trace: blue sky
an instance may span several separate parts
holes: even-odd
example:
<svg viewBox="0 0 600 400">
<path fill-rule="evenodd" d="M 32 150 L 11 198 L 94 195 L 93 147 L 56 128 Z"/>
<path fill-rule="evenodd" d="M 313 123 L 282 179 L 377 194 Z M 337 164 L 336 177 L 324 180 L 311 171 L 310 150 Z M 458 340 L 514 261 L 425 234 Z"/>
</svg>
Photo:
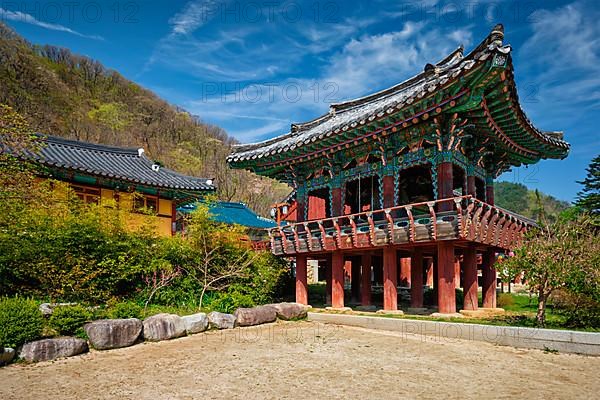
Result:
<svg viewBox="0 0 600 400">
<path fill-rule="evenodd" d="M 503 175 L 501 179 L 523 183 L 565 200 L 572 200 L 580 187 L 575 181 L 583 178 L 589 161 L 600 152 L 600 23 L 600 5 L 595 1 L 463 1 L 423 0 L 418 2 L 368 1 L 250 1 L 228 0 L 156 1 L 0 1 L 0 18 L 33 43 L 63 46 L 98 60 L 171 102 L 222 128 L 242 142 L 262 140 L 288 131 L 290 123 L 309 120 L 327 111 L 329 103 L 356 97 L 393 85 L 419 72 L 427 62 L 435 62 L 461 44 L 469 50 L 486 36 L 495 23 L 500 22 L 505 25 L 505 41 L 513 46 L 513 57 L 521 102 L 530 119 L 542 130 L 563 130 L 572 146 L 571 155 L 564 161 L 548 160 L 526 169 L 520 168 Z"/>
</svg>

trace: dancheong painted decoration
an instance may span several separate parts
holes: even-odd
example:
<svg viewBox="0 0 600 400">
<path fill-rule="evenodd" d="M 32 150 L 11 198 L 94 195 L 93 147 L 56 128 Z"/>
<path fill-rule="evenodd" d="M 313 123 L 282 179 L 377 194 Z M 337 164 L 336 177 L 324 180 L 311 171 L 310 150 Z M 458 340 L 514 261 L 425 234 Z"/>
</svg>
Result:
<svg viewBox="0 0 600 400">
<path fill-rule="evenodd" d="M 563 159 L 568 155 L 570 146 L 564 141 L 562 132 L 542 132 L 530 122 L 520 106 L 515 82 L 510 46 L 503 43 L 504 33 L 502 25 L 497 25 L 475 49 L 465 55 L 462 46 L 436 64 L 427 64 L 421 73 L 395 86 L 358 99 L 331 105 L 328 113 L 312 121 L 292 125 L 288 133 L 263 142 L 236 146 L 227 160 L 231 167 L 244 169 L 288 183 L 295 190 L 282 206 L 288 223 L 270 230 L 271 250 L 274 254 L 296 258 L 297 301 L 307 303 L 306 267 L 308 259 L 318 260 L 326 276 L 328 299 L 334 308 L 344 307 L 344 279 L 348 278 L 353 301 L 371 305 L 371 284 L 379 282 L 383 285 L 383 307 L 387 310 L 397 309 L 397 282 L 411 282 L 411 305 L 418 308 L 423 306 L 423 285 L 432 280 L 440 313 L 456 313 L 455 287 L 464 287 L 464 309 L 477 309 L 478 274 L 481 270 L 484 307 L 495 307 L 496 270 L 494 266 L 497 255 L 512 249 L 535 222 L 494 205 L 493 180 L 512 167 L 532 164 L 544 159 Z"/>
</svg>

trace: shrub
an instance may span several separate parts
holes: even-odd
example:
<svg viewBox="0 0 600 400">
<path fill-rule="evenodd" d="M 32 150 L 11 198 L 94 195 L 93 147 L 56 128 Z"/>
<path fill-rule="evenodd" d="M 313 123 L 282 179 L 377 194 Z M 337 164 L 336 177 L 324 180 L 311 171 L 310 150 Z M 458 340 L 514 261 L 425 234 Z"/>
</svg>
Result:
<svg viewBox="0 0 600 400">
<path fill-rule="evenodd" d="M 515 302 L 513 297 L 514 296 L 508 293 L 501 293 L 497 298 L 497 307 L 503 308 L 506 307 L 513 306 Z"/>
<path fill-rule="evenodd" d="M 36 302 L 32 300 L 20 298 L 5 298 L 0 300 L 0 345 L 14 348 L 23 344 L 26 342 L 36 340 L 41 336 L 43 327 L 43 317 Z"/>
<path fill-rule="evenodd" d="M 600 304 L 591 297 L 581 294 L 572 293 L 566 290 L 556 290 L 551 296 L 552 303 L 557 311 L 566 317 L 566 326 L 572 328 L 591 328 L 596 329 L 600 328 Z"/>
<path fill-rule="evenodd" d="M 430 288 L 426 288 L 424 291 L 423 297 L 424 301 L 424 305 L 431 306 L 435 303 L 436 299 L 434 298 L 434 294 L 435 294 L 434 290 Z"/>
<path fill-rule="evenodd" d="M 464 304 L 464 294 L 462 289 L 457 288 L 455 289 L 455 293 L 456 309 L 458 310 L 463 308 Z"/>
<path fill-rule="evenodd" d="M 109 308 L 106 313 L 107 317 L 113 319 L 117 319 L 136 318 L 141 319 L 143 315 L 143 308 L 139 305 L 135 303 L 131 302 L 120 302 L 122 303 L 117 303 Z"/>
<path fill-rule="evenodd" d="M 250 295 L 240 293 L 236 291 L 231 291 L 226 293 L 218 293 L 210 303 L 208 307 L 212 310 L 221 312 L 226 313 L 230 313 L 234 312 L 238 308 L 243 307 L 245 308 L 254 307 L 256 304 Z"/>
<path fill-rule="evenodd" d="M 54 309 L 49 321 L 49 325 L 61 335 L 74 335 L 80 333 L 79 331 L 85 323 L 90 321 L 93 317 L 93 313 L 81 305 L 76 305 L 72 306 L 59 306 Z"/>
</svg>

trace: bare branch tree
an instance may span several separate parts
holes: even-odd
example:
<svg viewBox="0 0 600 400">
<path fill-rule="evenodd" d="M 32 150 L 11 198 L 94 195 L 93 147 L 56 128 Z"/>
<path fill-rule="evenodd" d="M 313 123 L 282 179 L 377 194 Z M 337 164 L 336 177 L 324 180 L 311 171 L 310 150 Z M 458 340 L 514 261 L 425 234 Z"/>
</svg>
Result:
<svg viewBox="0 0 600 400">
<path fill-rule="evenodd" d="M 257 258 L 258 254 L 253 252 L 249 249 L 245 250 L 236 260 L 224 263 L 215 262 L 218 254 L 224 249 L 220 243 L 212 243 L 208 240 L 205 232 L 199 231 L 197 244 L 200 246 L 200 251 L 202 254 L 202 262 L 192 265 L 193 271 L 187 270 L 188 274 L 195 277 L 202 287 L 200 295 L 198 308 L 202 307 L 204 297 L 207 291 L 224 291 L 230 286 L 235 278 L 248 278 L 247 270 Z"/>
<path fill-rule="evenodd" d="M 150 292 L 144 306 L 144 311 L 146 311 L 149 303 L 157 292 L 161 289 L 169 286 L 174 279 L 181 275 L 181 269 L 177 268 L 172 270 L 165 270 L 163 269 L 159 271 L 157 269 L 148 275 L 143 275 L 143 279 Z"/>
</svg>

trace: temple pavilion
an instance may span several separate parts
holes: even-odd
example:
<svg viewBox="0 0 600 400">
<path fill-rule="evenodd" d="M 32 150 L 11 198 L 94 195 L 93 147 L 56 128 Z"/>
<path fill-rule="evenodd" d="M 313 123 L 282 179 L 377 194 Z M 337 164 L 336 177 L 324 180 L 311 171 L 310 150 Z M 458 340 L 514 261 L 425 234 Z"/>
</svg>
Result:
<svg viewBox="0 0 600 400">
<path fill-rule="evenodd" d="M 236 146 L 227 160 L 231 167 L 245 169 L 286 182 L 295 189 L 284 210 L 295 215 L 295 222 L 270 229 L 270 247 L 273 254 L 296 258 L 296 300 L 308 304 L 306 273 L 307 259 L 317 260 L 326 270 L 328 300 L 334 308 L 344 308 L 344 278 L 350 276 L 351 301 L 367 306 L 372 303 L 372 282 L 381 282 L 383 289 L 383 308 L 390 311 L 398 309 L 398 284 L 410 285 L 410 307 L 423 308 L 423 288 L 428 279 L 433 280 L 434 299 L 441 314 L 456 313 L 455 287 L 464 287 L 464 310 L 476 310 L 478 306 L 478 274 L 481 269 L 483 308 L 496 308 L 496 255 L 514 248 L 535 222 L 494 205 L 494 179 L 514 166 L 533 164 L 542 159 L 564 159 L 571 148 L 563 139 L 563 133 L 539 131 L 527 118 L 520 105 L 516 87 L 510 46 L 503 43 L 504 28 L 498 24 L 476 48 L 465 56 L 462 46 L 435 64 L 427 64 L 419 74 L 392 87 L 358 99 L 331 105 L 328 113 L 311 121 L 292 125 L 290 132 L 263 142 Z"/>
</svg>

